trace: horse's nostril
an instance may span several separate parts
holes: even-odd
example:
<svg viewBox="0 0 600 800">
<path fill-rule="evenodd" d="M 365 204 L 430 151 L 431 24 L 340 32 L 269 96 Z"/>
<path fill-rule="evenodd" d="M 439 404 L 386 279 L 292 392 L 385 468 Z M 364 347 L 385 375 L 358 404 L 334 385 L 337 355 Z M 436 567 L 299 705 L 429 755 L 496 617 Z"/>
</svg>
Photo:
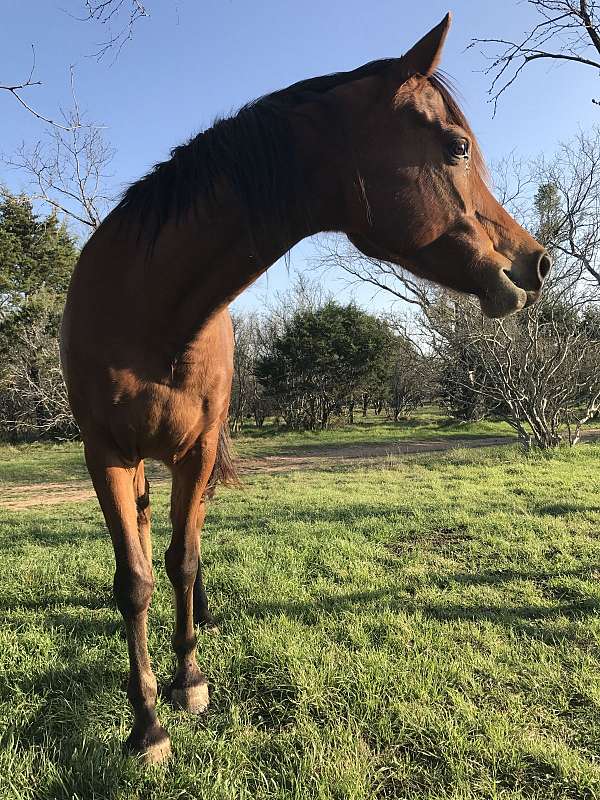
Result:
<svg viewBox="0 0 600 800">
<path fill-rule="evenodd" d="M 546 278 L 552 266 L 552 261 L 550 257 L 547 252 L 543 252 L 539 257 L 538 264 L 538 275 L 542 281 Z"/>
</svg>

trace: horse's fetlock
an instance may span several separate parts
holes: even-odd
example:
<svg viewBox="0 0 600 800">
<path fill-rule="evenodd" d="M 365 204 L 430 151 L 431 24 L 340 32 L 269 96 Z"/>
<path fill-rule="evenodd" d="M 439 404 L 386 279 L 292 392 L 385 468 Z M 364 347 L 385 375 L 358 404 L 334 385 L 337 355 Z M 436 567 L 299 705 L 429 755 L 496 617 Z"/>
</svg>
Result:
<svg viewBox="0 0 600 800">
<path fill-rule="evenodd" d="M 188 636 L 177 632 L 173 635 L 172 642 L 173 649 L 176 655 L 182 658 L 186 657 L 195 650 L 197 643 L 197 638 L 195 634 Z"/>
<path fill-rule="evenodd" d="M 135 709 L 138 716 L 146 714 L 151 722 L 156 719 L 155 707 L 158 691 L 157 681 L 153 673 L 149 673 L 138 677 L 131 675 L 128 683 L 127 694 L 129 700 L 133 708 Z"/>
</svg>

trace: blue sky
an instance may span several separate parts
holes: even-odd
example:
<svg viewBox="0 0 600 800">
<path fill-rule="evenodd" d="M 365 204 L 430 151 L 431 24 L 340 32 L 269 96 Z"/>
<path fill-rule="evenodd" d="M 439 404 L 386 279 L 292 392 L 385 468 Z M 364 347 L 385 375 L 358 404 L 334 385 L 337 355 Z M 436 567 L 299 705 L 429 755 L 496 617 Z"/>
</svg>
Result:
<svg viewBox="0 0 600 800">
<path fill-rule="evenodd" d="M 413 3 L 391 0 L 304 0 L 300 3 L 270 0 L 147 0 L 151 17 L 139 21 L 132 41 L 125 46 L 115 61 L 111 56 L 100 62 L 89 56 L 106 37 L 107 30 L 94 23 L 81 23 L 83 0 L 4 0 L 0 83 L 23 81 L 31 65 L 31 44 L 36 45 L 37 76 L 45 85 L 31 89 L 26 97 L 45 114 L 54 115 L 59 104 L 68 105 L 68 68 L 75 64 L 79 98 L 93 119 L 107 126 L 107 136 L 116 150 L 110 187 L 115 194 L 157 161 L 167 157 L 169 149 L 250 99 L 303 78 L 354 67 L 375 58 L 401 55 L 450 9 L 454 17 L 442 65 L 458 84 L 464 109 L 489 160 L 495 160 L 514 150 L 521 158 L 555 150 L 557 143 L 600 121 L 600 109 L 590 102 L 598 93 L 595 71 L 575 65 L 554 66 L 541 62 L 530 67 L 505 96 L 494 119 L 485 95 L 490 81 L 481 73 L 487 62 L 476 49 L 464 50 L 473 36 L 519 36 L 533 17 L 528 4 L 514 0 L 463 0 Z M 4 93 L 0 94 L 1 152 L 10 154 L 22 142 L 40 139 L 41 126 Z M 265 291 L 284 288 L 289 279 L 285 266 L 278 264 L 237 302 L 242 308 L 260 304 Z M 300 269 L 315 252 L 308 241 L 292 251 L 291 270 Z M 0 166 L 0 180 L 16 191 L 24 187 L 20 174 Z M 359 291 L 360 302 L 368 303 L 372 293 Z M 373 305 L 384 308 L 390 301 L 380 297 Z"/>
</svg>

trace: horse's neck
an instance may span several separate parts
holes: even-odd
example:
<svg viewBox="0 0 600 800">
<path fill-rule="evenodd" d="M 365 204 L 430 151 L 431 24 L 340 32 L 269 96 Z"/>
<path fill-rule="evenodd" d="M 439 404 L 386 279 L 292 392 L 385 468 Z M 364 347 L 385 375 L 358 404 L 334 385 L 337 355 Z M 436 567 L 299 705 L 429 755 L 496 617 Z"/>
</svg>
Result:
<svg viewBox="0 0 600 800">
<path fill-rule="evenodd" d="M 169 226 L 160 237 L 155 256 L 155 275 L 164 275 L 166 297 L 170 296 L 177 306 L 177 316 L 200 325 L 217 311 L 227 305 L 299 241 L 309 235 L 325 230 L 339 230 L 343 227 L 337 218 L 340 201 L 338 187 L 334 186 L 328 166 L 319 162 L 320 154 L 308 151 L 304 166 L 308 195 L 306 199 L 307 213 L 300 202 L 286 221 L 285 235 L 274 222 L 271 231 L 267 223 L 261 232 L 248 232 L 244 215 L 235 194 L 225 189 L 214 208 L 189 215 L 185 222 Z"/>
<path fill-rule="evenodd" d="M 156 319 L 161 317 L 188 335 L 199 329 L 215 313 L 230 303 L 305 235 L 300 226 L 295 233 L 292 226 L 289 241 L 279 246 L 280 234 L 274 231 L 271 241 L 265 236 L 259 249 L 246 229 L 242 214 L 233 205 L 214 216 L 190 216 L 189 221 L 168 228 L 161 236 L 150 266 L 158 291 L 153 293 L 150 317 Z"/>
</svg>

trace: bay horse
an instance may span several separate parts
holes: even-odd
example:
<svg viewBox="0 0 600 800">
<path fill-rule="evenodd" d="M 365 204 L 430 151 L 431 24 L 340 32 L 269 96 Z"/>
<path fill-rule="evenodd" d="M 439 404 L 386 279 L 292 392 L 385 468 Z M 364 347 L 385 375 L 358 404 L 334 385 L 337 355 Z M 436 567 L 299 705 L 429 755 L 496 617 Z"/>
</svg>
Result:
<svg viewBox="0 0 600 800">
<path fill-rule="evenodd" d="M 214 484 L 234 477 L 227 436 L 227 417 L 232 377 L 233 334 L 227 304 L 303 237 L 322 231 L 342 232 L 365 254 L 400 265 L 430 281 L 477 296 L 485 315 L 500 318 L 536 301 L 551 263 L 546 252 L 494 199 L 487 186 L 483 159 L 475 138 L 446 81 L 436 72 L 451 19 L 449 14 L 402 57 L 374 61 L 351 71 L 304 80 L 253 102 L 172 151 L 171 157 L 132 185 L 84 247 L 71 280 L 61 330 L 61 356 L 71 406 L 83 438 L 86 462 L 113 544 L 116 563 L 114 595 L 125 624 L 131 666 L 127 693 L 134 712 L 134 725 L 125 745 L 149 761 L 160 761 L 170 753 L 170 741 L 156 714 L 157 685 L 147 650 L 147 613 L 153 589 L 148 482 L 144 474 L 144 458 L 160 459 L 172 472 L 171 508 L 172 538 L 164 559 L 175 597 L 174 651 L 178 660 L 169 698 L 178 707 L 198 714 L 209 704 L 207 682 L 196 662 L 195 624 L 212 624 L 200 568 L 200 533 Z"/>
</svg>

